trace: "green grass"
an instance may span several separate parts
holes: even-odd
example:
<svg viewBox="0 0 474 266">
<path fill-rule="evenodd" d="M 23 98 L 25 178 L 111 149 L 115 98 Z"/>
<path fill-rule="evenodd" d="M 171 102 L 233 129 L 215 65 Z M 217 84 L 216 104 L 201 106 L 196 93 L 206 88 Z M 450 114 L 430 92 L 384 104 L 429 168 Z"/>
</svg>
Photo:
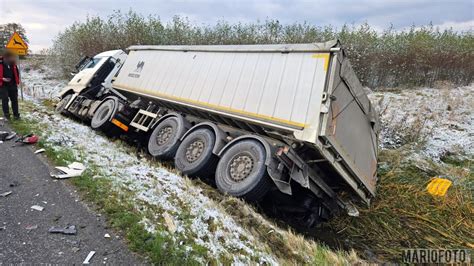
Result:
<svg viewBox="0 0 474 266">
<path fill-rule="evenodd" d="M 128 246 L 132 250 L 148 258 L 149 262 L 156 264 L 179 265 L 196 265 L 200 263 L 195 259 L 196 255 L 203 255 L 203 249 L 198 249 L 188 252 L 175 241 L 171 235 L 167 234 L 165 228 L 156 228 L 158 229 L 156 234 L 149 233 L 140 222 L 144 217 L 134 206 L 131 195 L 116 191 L 113 187 L 111 181 L 105 178 L 93 178 L 101 172 L 93 166 L 91 166 L 79 177 L 70 179 L 66 181 L 71 183 L 80 191 L 83 198 L 94 205 L 98 211 L 106 215 L 108 223 L 115 229 L 125 234 Z M 66 165 L 76 160 L 80 160 L 73 153 L 65 149 L 55 149 L 41 138 L 37 146 L 46 150 L 45 153 L 49 160 L 56 165 Z M 35 122 L 25 119 L 18 121 L 12 121 L 10 125 L 18 134 L 22 135 L 30 133 L 35 133 L 39 135 L 46 135 L 45 129 L 38 126 Z M 33 107 L 27 103 L 23 103 L 22 106 L 23 111 L 31 111 Z"/>
<path fill-rule="evenodd" d="M 85 200 L 94 204 L 99 212 L 105 214 L 111 226 L 124 234 L 131 250 L 148 257 L 150 262 L 156 264 L 189 265 L 202 263 L 214 265 L 224 264 L 229 266 L 233 261 L 233 257 L 238 255 L 251 256 L 247 254 L 240 254 L 241 251 L 235 251 L 229 250 L 228 254 L 217 257 L 210 257 L 206 248 L 194 243 L 194 233 L 184 236 L 177 234 L 170 236 L 162 220 L 156 218 L 156 214 L 165 211 L 158 206 L 150 205 L 145 202 L 132 201 L 133 196 L 132 192 L 123 187 L 119 193 L 113 188 L 114 186 L 108 178 L 94 178 L 94 176 L 103 176 L 97 167 L 89 165 L 87 171 L 80 177 L 66 180 L 76 186 Z M 268 253 L 273 254 L 281 264 L 286 265 L 304 264 L 333 265 L 353 264 L 360 261 L 356 254 L 332 250 L 328 247 L 287 230 L 278 229 L 272 222 L 264 218 L 250 206 L 241 200 L 223 195 L 211 187 L 197 180 L 188 180 L 190 186 L 197 186 L 202 188 L 204 194 L 218 202 L 225 212 L 234 218 L 239 225 L 251 232 L 256 239 Z M 66 165 L 74 161 L 81 161 L 81 154 L 74 154 L 66 149 L 58 149 L 41 139 L 38 146 L 46 149 L 46 156 L 56 165 Z M 13 127 L 19 134 L 34 132 L 40 135 L 46 135 L 48 130 L 29 120 L 11 122 Z M 148 233 L 140 222 L 145 218 L 151 220 L 159 233 L 153 234 Z M 178 214 L 180 221 L 191 223 L 193 218 L 186 210 L 185 206 L 181 206 L 184 212 Z M 31 112 L 36 109 L 33 104 L 24 101 L 21 108 L 25 112 Z M 220 221 L 209 221 L 211 228 L 218 228 Z M 260 261 L 255 254 L 249 258 L 253 261 Z M 191 251 L 184 251 L 184 246 L 191 247 Z M 51 110 L 50 101 L 44 104 Z M 205 259 L 198 262 L 195 258 Z M 136 210 L 138 205 L 141 210 Z"/>
</svg>

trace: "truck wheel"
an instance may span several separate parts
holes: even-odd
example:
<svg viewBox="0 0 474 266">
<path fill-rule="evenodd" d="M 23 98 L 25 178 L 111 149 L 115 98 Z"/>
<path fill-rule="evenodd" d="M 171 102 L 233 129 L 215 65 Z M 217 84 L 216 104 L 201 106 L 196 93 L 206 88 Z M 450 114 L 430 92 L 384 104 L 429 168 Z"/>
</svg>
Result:
<svg viewBox="0 0 474 266">
<path fill-rule="evenodd" d="M 156 126 L 150 136 L 148 143 L 148 152 L 153 156 L 162 159 L 173 159 L 179 146 L 179 140 L 183 134 L 189 129 L 184 125 L 184 121 L 173 116 L 165 119 Z"/>
<path fill-rule="evenodd" d="M 102 130 L 106 131 L 110 126 L 111 124 L 109 123 L 110 119 L 114 114 L 115 106 L 115 101 L 112 99 L 108 99 L 101 103 L 101 104 L 97 109 L 94 114 L 91 121 L 91 127 L 96 130 Z"/>
<path fill-rule="evenodd" d="M 194 175 L 203 177 L 212 175 L 215 170 L 217 162 L 217 157 L 212 153 L 215 143 L 215 136 L 211 129 L 205 128 L 201 128 L 190 133 L 180 144 L 175 156 L 175 167 L 184 174 L 191 176 Z"/>
<path fill-rule="evenodd" d="M 266 156 L 265 148 L 258 141 L 252 140 L 243 140 L 238 142 L 225 151 L 218 164 L 216 171 L 216 185 L 220 191 L 238 197 L 242 197 L 249 201 L 258 201 L 262 199 L 271 187 L 271 181 L 267 174 L 265 162 Z"/>
<path fill-rule="evenodd" d="M 56 111 L 57 112 L 61 114 L 67 114 L 67 110 L 65 108 L 67 104 L 70 100 L 72 98 L 73 94 L 68 94 L 60 100 L 58 104 L 57 104 L 55 109 Z"/>
</svg>

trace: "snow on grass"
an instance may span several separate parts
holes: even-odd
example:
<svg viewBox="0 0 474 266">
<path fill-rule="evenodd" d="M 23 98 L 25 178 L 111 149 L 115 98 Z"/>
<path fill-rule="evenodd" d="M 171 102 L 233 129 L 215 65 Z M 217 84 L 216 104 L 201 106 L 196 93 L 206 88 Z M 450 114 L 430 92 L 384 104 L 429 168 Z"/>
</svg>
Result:
<svg viewBox="0 0 474 266">
<path fill-rule="evenodd" d="M 396 148 L 405 144 L 418 145 L 422 155 L 437 161 L 447 155 L 464 154 L 471 157 L 474 153 L 474 118 L 473 114 L 474 98 L 474 85 L 445 89 L 424 88 L 408 89 L 396 92 L 376 92 L 369 95 L 370 99 L 378 106 L 381 113 L 382 128 L 380 142 L 382 148 Z"/>
<path fill-rule="evenodd" d="M 46 128 L 48 133 L 43 135 L 48 145 L 59 151 L 65 149 L 72 150 L 76 158 L 81 158 L 86 166 L 96 168 L 102 177 L 112 180 L 115 186 L 121 190 L 133 192 L 136 204 L 146 203 L 145 210 L 150 206 L 153 210 L 158 211 L 150 221 L 144 221 L 150 231 L 154 231 L 154 226 L 149 224 L 162 220 L 162 213 L 166 212 L 170 214 L 176 226 L 176 239 L 185 238 L 193 235 L 195 243 L 206 248 L 210 257 L 230 256 L 234 253 L 244 255 L 244 258 L 261 258 L 262 261 L 275 262 L 273 258 L 264 252 L 264 248 L 258 245 L 253 236 L 246 230 L 237 224 L 232 217 L 223 212 L 218 204 L 204 195 L 198 187 L 190 186 L 185 179 L 159 166 L 145 157 L 137 156 L 130 147 L 123 145 L 121 141 L 114 142 L 92 130 L 86 126 L 49 112 L 39 105 L 36 111 L 26 115 L 27 119 L 35 120 Z M 218 225 L 214 227 L 209 225 L 218 221 Z"/>
<path fill-rule="evenodd" d="M 172 234 L 178 243 L 187 240 L 206 249 L 208 253 L 206 258 L 231 258 L 236 262 L 247 263 L 253 261 L 277 264 L 275 259 L 265 251 L 265 247 L 257 242 L 250 232 L 243 228 L 215 202 L 204 195 L 199 187 L 193 185 L 184 178 L 151 161 L 146 157 L 136 153 L 132 148 L 120 141 L 113 141 L 84 125 L 53 113 L 40 104 L 37 100 L 54 97 L 64 85 L 61 81 L 55 80 L 41 81 L 44 76 L 40 71 L 31 70 L 23 79 L 26 88 L 37 88 L 26 90 L 28 98 L 35 101 L 35 111 L 25 115 L 25 119 L 30 119 L 35 121 L 45 128 L 42 137 L 50 147 L 58 151 L 67 150 L 72 151 L 76 158 L 80 158 L 87 167 L 97 169 L 98 174 L 95 178 L 107 178 L 111 180 L 118 191 L 125 191 L 133 197 L 138 209 L 143 211 L 147 216 L 141 221 L 150 232 Z M 163 216 L 165 212 L 171 216 L 173 225 L 177 227 L 175 232 L 155 232 L 158 225 L 163 224 Z"/>
</svg>

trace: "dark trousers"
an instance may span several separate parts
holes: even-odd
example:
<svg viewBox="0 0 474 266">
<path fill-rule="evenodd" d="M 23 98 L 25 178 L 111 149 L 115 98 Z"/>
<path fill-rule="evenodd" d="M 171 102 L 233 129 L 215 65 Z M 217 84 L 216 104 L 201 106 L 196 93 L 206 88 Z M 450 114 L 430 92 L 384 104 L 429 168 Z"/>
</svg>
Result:
<svg viewBox="0 0 474 266">
<path fill-rule="evenodd" d="M 2 86 L 4 87 L 0 87 L 0 94 L 2 101 L 2 107 L 5 118 L 10 116 L 9 107 L 9 99 L 11 102 L 14 117 L 19 117 L 18 98 L 18 90 L 16 86 Z"/>
</svg>

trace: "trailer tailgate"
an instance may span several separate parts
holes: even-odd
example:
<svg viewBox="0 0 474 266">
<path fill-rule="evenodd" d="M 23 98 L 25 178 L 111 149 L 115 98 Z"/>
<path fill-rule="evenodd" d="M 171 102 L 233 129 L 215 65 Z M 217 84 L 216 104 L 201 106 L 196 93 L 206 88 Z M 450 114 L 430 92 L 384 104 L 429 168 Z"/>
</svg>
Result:
<svg viewBox="0 0 474 266">
<path fill-rule="evenodd" d="M 367 197 L 369 198 L 375 195 L 377 179 L 376 173 L 377 165 L 377 134 L 378 126 L 377 115 L 366 94 L 362 86 L 356 76 L 349 62 L 342 52 L 334 56 L 331 67 L 331 71 L 334 71 L 328 87 L 328 112 L 322 118 L 323 126 L 321 130 L 320 135 L 326 143 L 325 147 L 331 150 L 339 158 L 354 180 L 357 187 L 352 186 L 355 190 L 362 189 L 367 192 Z"/>
</svg>

